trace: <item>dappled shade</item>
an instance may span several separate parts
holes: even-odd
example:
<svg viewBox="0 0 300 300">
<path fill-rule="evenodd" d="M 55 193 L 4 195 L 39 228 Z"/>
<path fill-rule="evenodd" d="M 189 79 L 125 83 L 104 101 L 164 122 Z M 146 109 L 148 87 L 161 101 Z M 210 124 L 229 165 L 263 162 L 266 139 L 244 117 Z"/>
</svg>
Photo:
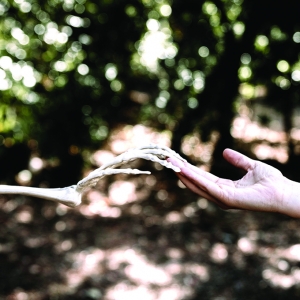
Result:
<svg viewBox="0 0 300 300">
<path fill-rule="evenodd" d="M 226 178 L 239 178 L 241 171 L 232 169 L 222 158 L 223 148 L 230 147 L 275 166 L 291 179 L 300 181 L 300 129 L 299 114 L 300 50 L 299 1 L 288 2 L 248 0 L 200 1 L 137 0 L 131 1 L 51 0 L 47 1 L 3 0 L 0 7 L 0 183 L 42 187 L 61 187 L 73 184 L 110 159 L 132 147 L 151 142 L 171 147 L 200 168 Z M 299 298 L 299 221 L 277 215 L 232 211 L 224 212 L 206 200 L 194 195 L 179 182 L 173 172 L 153 163 L 137 160 L 129 166 L 153 171 L 151 175 L 134 176 L 120 175 L 105 178 L 92 190 L 85 194 L 82 205 L 73 210 L 48 201 L 18 196 L 0 196 L 0 299 L 147 299 L 151 300 L 212 299 L 244 299 Z"/>
</svg>

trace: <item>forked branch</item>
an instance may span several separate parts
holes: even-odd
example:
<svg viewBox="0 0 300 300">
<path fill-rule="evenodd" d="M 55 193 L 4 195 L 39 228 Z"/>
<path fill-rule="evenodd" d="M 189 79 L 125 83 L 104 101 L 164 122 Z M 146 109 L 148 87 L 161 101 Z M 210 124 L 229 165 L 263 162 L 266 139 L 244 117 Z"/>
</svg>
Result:
<svg viewBox="0 0 300 300">
<path fill-rule="evenodd" d="M 180 172 L 179 168 L 166 161 L 166 158 L 171 157 L 176 157 L 183 161 L 185 161 L 179 154 L 167 147 L 154 144 L 150 144 L 141 147 L 129 149 L 129 150 L 114 158 L 113 160 L 106 163 L 99 168 L 93 171 L 87 176 L 81 180 L 75 185 L 63 188 L 57 188 L 53 189 L 49 188 L 40 188 L 4 185 L 0 185 L 0 194 L 18 194 L 36 197 L 61 203 L 71 207 L 77 207 L 81 202 L 81 198 L 83 193 L 97 184 L 100 179 L 108 175 L 119 174 L 121 173 L 126 174 L 150 174 L 150 171 L 140 171 L 142 170 L 128 168 L 124 169 L 115 169 L 115 168 L 140 158 L 158 163 L 165 167 L 173 169 L 176 172 Z"/>
</svg>

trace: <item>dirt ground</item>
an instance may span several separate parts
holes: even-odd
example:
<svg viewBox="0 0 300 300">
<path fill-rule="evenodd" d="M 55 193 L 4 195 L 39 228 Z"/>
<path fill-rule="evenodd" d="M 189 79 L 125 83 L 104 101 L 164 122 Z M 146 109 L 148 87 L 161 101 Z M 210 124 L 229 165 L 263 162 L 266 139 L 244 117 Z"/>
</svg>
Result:
<svg viewBox="0 0 300 300">
<path fill-rule="evenodd" d="M 236 212 L 224 212 L 203 199 L 198 199 L 187 190 L 179 186 L 176 177 L 168 170 L 154 171 L 154 175 L 143 175 L 138 178 L 123 176 L 106 180 L 101 184 L 101 191 L 92 191 L 82 206 L 72 209 L 46 201 L 17 196 L 0 198 L 0 299 L 103 299 L 107 300 L 146 299 L 177 300 L 208 299 L 298 299 L 300 295 L 300 244 L 299 221 L 274 214 L 253 213 L 240 211 Z M 114 192 L 126 194 L 127 200 L 132 197 L 129 203 L 114 203 Z M 135 198 L 131 194 L 133 185 L 136 189 Z"/>
</svg>

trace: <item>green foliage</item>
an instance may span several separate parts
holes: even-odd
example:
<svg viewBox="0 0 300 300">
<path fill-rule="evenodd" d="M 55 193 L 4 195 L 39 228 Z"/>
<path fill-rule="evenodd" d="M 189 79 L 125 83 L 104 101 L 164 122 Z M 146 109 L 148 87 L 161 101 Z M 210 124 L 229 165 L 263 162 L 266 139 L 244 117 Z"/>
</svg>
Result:
<svg viewBox="0 0 300 300">
<path fill-rule="evenodd" d="M 46 2 L 34 1 L 4 1 L 1 5 L 0 38 L 1 42 L 0 75 L 0 89 L 2 95 L 0 121 L 0 132 L 2 136 L 11 138 L 17 141 L 25 141 L 33 138 L 42 141 L 45 134 L 49 140 L 52 130 L 58 130 L 64 134 L 68 144 L 72 142 L 80 146 L 91 146 L 94 142 L 98 144 L 107 136 L 109 130 L 107 122 L 112 122 L 112 115 L 116 106 L 121 106 L 122 102 L 126 102 L 126 93 L 124 89 L 126 82 L 132 77 L 129 65 L 134 45 L 142 33 L 144 24 L 140 12 L 144 13 L 142 5 L 138 2 L 131 6 L 124 1 L 118 1 L 118 4 L 108 1 L 97 4 L 90 1 L 50 1 Z M 139 13 L 139 17 L 134 17 L 134 12 Z M 50 146 L 45 140 L 45 148 Z M 56 140 L 51 140 L 52 145 Z"/>
<path fill-rule="evenodd" d="M 241 97 L 247 100 L 255 98 L 257 88 L 264 87 L 266 101 L 279 110 L 288 107 L 287 114 L 297 103 L 298 84 L 300 80 L 300 63 L 299 59 L 300 35 L 297 13 L 300 5 L 297 1 L 286 4 L 278 3 L 270 0 L 262 2 L 250 0 L 195 1 L 143 0 L 122 1 L 58 0 L 39 1 L 3 0 L 0 5 L 0 137 L 4 144 L 37 140 L 42 155 L 53 156 L 65 151 L 72 145 L 82 148 L 98 146 L 106 139 L 112 127 L 119 123 L 141 123 L 173 132 L 173 147 L 179 151 L 181 138 L 197 129 L 205 141 L 213 131 L 219 131 L 221 147 L 232 143 L 229 131 L 237 103 Z"/>
</svg>

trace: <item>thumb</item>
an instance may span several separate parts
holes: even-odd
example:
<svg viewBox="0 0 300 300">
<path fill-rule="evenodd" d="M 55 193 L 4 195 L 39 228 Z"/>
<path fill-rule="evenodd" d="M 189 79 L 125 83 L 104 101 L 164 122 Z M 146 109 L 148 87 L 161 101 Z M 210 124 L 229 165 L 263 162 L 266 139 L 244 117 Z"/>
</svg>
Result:
<svg viewBox="0 0 300 300">
<path fill-rule="evenodd" d="M 224 150 L 223 155 L 223 156 L 228 162 L 234 166 L 248 171 L 248 170 L 252 170 L 255 166 L 255 161 L 244 155 L 236 151 L 227 148 L 227 149 Z"/>
</svg>

